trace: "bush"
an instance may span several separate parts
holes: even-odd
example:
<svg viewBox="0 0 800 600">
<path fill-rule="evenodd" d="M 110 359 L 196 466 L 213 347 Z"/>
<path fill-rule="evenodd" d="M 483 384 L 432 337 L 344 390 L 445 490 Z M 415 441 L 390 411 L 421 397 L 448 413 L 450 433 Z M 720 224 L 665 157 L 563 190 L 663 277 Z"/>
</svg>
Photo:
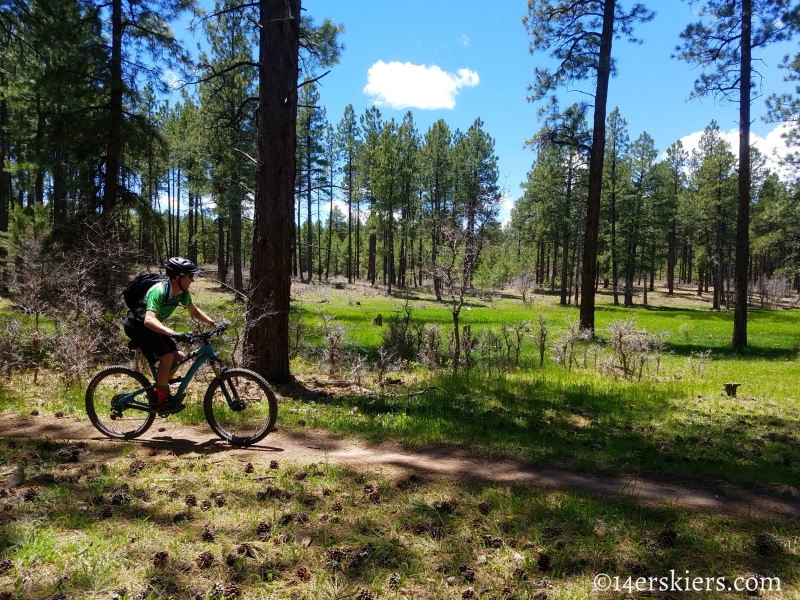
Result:
<svg viewBox="0 0 800 600">
<path fill-rule="evenodd" d="M 423 344 L 424 332 L 424 324 L 412 322 L 412 310 L 407 300 L 402 310 L 388 318 L 388 326 L 384 333 L 382 348 L 399 360 L 408 362 L 418 357 Z"/>
</svg>

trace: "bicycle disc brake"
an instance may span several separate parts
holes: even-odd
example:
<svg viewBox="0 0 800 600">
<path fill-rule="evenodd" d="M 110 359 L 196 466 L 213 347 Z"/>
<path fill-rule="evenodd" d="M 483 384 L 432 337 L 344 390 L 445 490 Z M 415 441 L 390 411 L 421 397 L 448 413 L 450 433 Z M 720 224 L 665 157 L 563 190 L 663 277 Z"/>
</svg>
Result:
<svg viewBox="0 0 800 600">
<path fill-rule="evenodd" d="M 230 408 L 235 412 L 239 412 L 247 408 L 247 404 L 243 399 L 238 399 L 230 403 Z"/>
</svg>

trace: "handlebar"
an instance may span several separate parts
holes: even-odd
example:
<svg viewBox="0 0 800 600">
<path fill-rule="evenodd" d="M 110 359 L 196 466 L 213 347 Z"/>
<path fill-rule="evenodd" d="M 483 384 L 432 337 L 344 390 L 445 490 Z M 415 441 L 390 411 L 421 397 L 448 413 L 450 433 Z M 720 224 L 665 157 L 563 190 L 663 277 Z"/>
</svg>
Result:
<svg viewBox="0 0 800 600">
<path fill-rule="evenodd" d="M 186 334 L 191 336 L 191 339 L 186 340 L 187 343 L 198 343 L 202 342 L 203 344 L 208 343 L 213 336 L 220 337 L 229 326 L 229 324 L 224 322 L 218 325 L 213 329 L 207 332 Z"/>
</svg>

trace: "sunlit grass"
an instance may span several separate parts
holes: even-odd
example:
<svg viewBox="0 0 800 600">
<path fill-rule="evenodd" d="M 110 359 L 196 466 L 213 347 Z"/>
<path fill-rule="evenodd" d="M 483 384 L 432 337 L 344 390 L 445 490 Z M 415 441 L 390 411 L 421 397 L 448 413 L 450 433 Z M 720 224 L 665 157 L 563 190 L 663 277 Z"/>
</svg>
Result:
<svg viewBox="0 0 800 600">
<path fill-rule="evenodd" d="M 800 558 L 792 524 L 743 516 L 693 513 L 671 505 L 641 505 L 632 497 L 601 498 L 575 491 L 473 481 L 468 482 L 374 470 L 357 471 L 325 463 L 311 464 L 241 460 L 223 455 L 174 457 L 167 445 L 94 443 L 84 446 L 0 437 L 0 469 L 28 459 L 29 476 L 52 474 L 55 480 L 33 488 L 24 487 L 0 499 L 0 594 L 21 598 L 108 598 L 114 595 L 141 599 L 222 597 L 257 598 L 355 598 L 434 597 L 449 600 L 470 597 L 468 589 L 495 597 L 534 598 L 544 590 L 548 598 L 579 599 L 594 595 L 592 580 L 598 572 L 620 577 L 623 584 L 629 575 L 669 576 L 670 569 L 700 577 L 746 577 L 751 573 L 780 578 L 784 598 L 797 598 Z M 74 454 L 76 462 L 63 463 L 63 452 Z M 712 592 L 700 597 L 727 597 Z"/>
</svg>

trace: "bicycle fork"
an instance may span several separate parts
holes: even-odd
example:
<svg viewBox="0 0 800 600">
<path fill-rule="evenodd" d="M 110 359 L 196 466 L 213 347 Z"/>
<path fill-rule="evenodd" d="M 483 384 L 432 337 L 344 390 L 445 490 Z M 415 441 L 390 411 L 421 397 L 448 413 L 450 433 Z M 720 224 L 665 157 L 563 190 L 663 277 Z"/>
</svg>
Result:
<svg viewBox="0 0 800 600">
<path fill-rule="evenodd" d="M 226 381 L 220 379 L 220 388 L 230 409 L 235 412 L 236 412 L 246 409 L 246 404 L 240 397 L 237 388 L 232 380 Z M 225 370 L 224 368 L 220 369 L 219 365 L 215 362 L 212 362 L 212 367 L 217 378 L 220 378 L 220 376 Z"/>
</svg>

